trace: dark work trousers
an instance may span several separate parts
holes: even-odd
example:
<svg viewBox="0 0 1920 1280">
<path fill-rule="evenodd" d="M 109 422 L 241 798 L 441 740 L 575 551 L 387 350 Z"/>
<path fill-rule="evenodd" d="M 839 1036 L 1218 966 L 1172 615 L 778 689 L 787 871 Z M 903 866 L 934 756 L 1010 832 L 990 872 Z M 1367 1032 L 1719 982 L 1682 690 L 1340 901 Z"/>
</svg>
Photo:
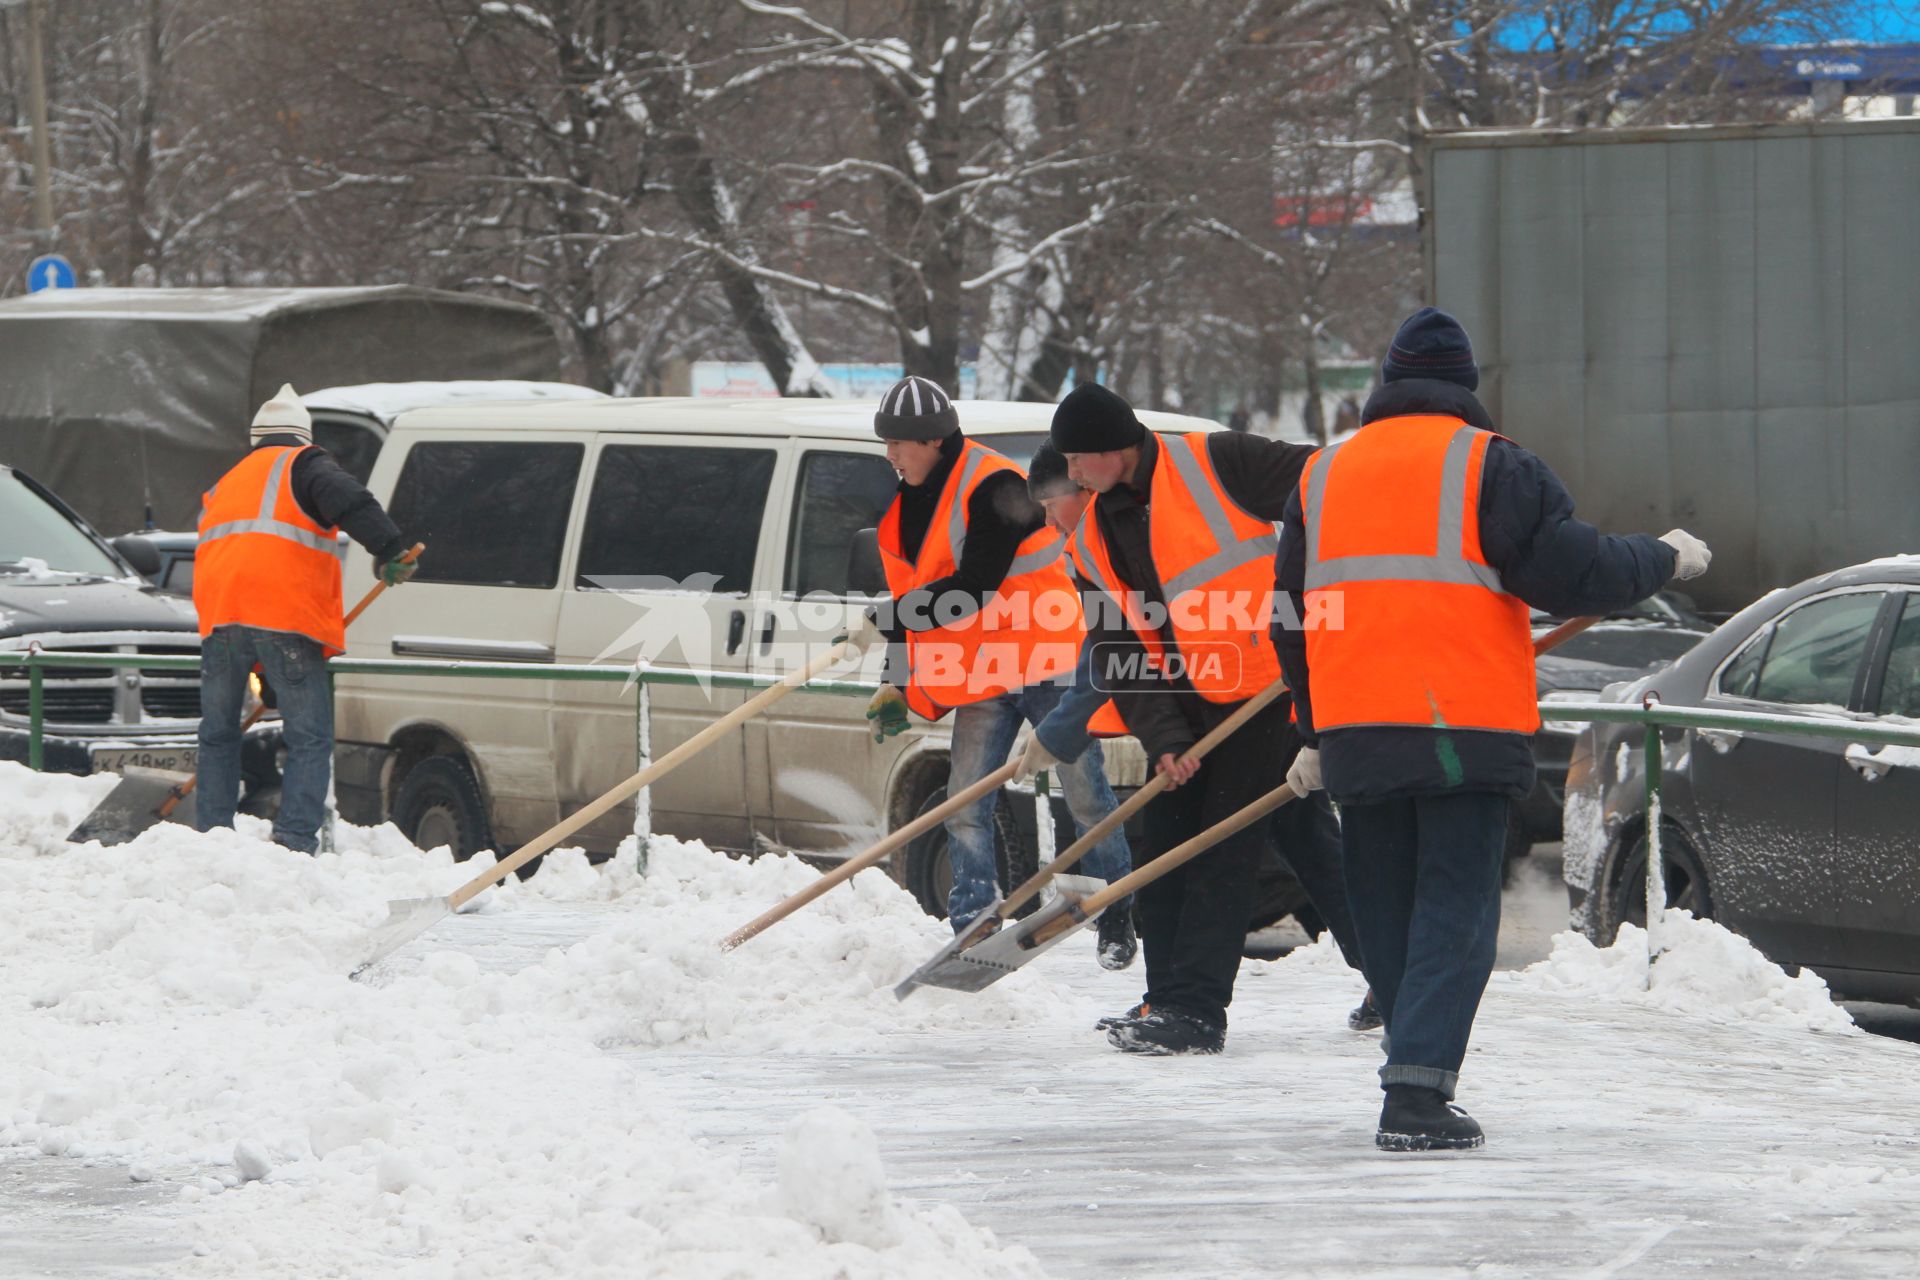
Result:
<svg viewBox="0 0 1920 1280">
<path fill-rule="evenodd" d="M 1147 980 L 1146 1002 L 1224 1024 L 1254 903 L 1255 874 L 1268 837 L 1266 822 L 1255 822 L 1140 891 L 1135 898 Z M 1208 754 L 1189 783 L 1156 796 L 1143 810 L 1147 860 L 1177 846 L 1274 789 L 1285 780 L 1279 746 L 1288 708 L 1283 700 L 1262 710 Z"/>
<path fill-rule="evenodd" d="M 1350 966 L 1362 971 L 1362 953 L 1348 898 L 1344 873 L 1340 827 L 1331 802 L 1323 790 L 1282 805 L 1268 821 L 1272 843 L 1287 863 Z M 1283 779 L 1301 745 L 1295 728 L 1289 720 L 1281 726 L 1280 771 Z"/>
<path fill-rule="evenodd" d="M 1383 1084 L 1425 1085 L 1453 1098 L 1479 1002 L 1493 968 L 1500 915 L 1501 873 L 1510 800 L 1504 793 L 1462 790 L 1437 796 L 1341 806 L 1345 875 L 1368 980 L 1386 1023 L 1388 1057 L 1379 1074 Z"/>
<path fill-rule="evenodd" d="M 1268 829 L 1274 846 L 1286 862 L 1349 965 L 1357 971 L 1363 971 L 1362 952 L 1346 886 L 1341 829 L 1332 804 L 1323 790 L 1293 801 L 1274 812 Z"/>
</svg>

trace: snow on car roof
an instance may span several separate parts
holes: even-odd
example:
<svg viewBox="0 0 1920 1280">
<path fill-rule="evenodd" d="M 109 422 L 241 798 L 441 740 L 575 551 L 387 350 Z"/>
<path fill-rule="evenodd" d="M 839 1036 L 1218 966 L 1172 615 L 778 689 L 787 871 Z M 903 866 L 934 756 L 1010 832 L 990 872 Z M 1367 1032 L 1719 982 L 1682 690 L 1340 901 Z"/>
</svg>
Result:
<svg viewBox="0 0 1920 1280">
<path fill-rule="evenodd" d="M 373 383 L 332 387 L 301 394 L 308 409 L 363 414 L 389 424 L 401 414 L 416 409 L 478 401 L 494 404 L 518 401 L 544 402 L 606 399 L 605 394 L 591 388 L 567 383 L 499 379 Z"/>
<path fill-rule="evenodd" d="M 151 320 L 257 320 L 278 312 L 323 308 L 384 298 L 409 297 L 453 299 L 468 305 L 517 307 L 522 305 L 480 295 L 460 294 L 409 285 L 331 287 L 145 288 L 95 288 L 53 289 L 0 301 L 0 320 L 50 316 L 113 318 L 138 317 Z"/>
<path fill-rule="evenodd" d="M 463 405 L 418 409 L 403 416 L 397 429 L 517 430 L 554 429 L 680 432 L 777 436 L 820 436 L 872 440 L 877 401 L 783 398 L 700 399 L 684 397 L 609 399 L 565 405 Z M 962 430 L 973 436 L 1048 430 L 1055 406 L 1049 402 L 955 401 Z M 1139 409 L 1140 422 L 1159 433 L 1223 430 L 1219 423 L 1204 418 Z"/>
</svg>

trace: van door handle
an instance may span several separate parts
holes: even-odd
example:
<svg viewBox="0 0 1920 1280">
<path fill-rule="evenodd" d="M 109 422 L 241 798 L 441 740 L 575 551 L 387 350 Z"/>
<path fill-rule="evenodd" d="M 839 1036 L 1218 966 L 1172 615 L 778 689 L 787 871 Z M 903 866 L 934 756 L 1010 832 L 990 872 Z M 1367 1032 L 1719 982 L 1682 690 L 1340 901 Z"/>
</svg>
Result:
<svg viewBox="0 0 1920 1280">
<path fill-rule="evenodd" d="M 744 638 L 747 618 L 743 610 L 733 610 L 730 615 L 726 646 L 726 654 L 731 655 L 737 653 Z"/>
<path fill-rule="evenodd" d="M 759 653 L 764 654 L 769 653 L 772 647 L 776 626 L 774 614 L 770 613 L 765 616 L 759 638 Z"/>
</svg>

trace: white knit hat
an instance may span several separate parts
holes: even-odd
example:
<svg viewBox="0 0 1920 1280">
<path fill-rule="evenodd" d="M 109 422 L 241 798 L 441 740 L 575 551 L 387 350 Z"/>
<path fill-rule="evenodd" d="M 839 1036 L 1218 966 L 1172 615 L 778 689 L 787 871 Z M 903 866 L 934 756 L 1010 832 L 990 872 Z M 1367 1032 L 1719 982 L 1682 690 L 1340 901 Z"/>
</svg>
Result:
<svg viewBox="0 0 1920 1280">
<path fill-rule="evenodd" d="M 310 414 L 290 384 L 283 384 L 282 388 L 261 406 L 253 420 L 250 432 L 250 441 L 255 444 L 272 435 L 293 435 L 310 444 L 312 440 L 312 426 Z"/>
</svg>

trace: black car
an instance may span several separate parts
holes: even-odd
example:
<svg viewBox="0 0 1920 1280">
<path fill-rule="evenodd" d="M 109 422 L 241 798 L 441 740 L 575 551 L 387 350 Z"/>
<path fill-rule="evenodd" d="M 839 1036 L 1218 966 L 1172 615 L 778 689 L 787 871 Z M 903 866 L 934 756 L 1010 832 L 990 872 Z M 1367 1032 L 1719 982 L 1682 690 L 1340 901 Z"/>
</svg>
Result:
<svg viewBox="0 0 1920 1280">
<path fill-rule="evenodd" d="M 1712 624 L 1698 614 L 1689 598 L 1677 592 L 1664 592 L 1609 617 L 1569 639 L 1536 660 L 1537 691 L 1541 702 L 1594 700 L 1609 685 L 1638 678 L 1670 664 L 1690 650 L 1712 630 Z M 1562 833 L 1562 812 L 1567 772 L 1579 726 L 1568 722 L 1545 721 L 1533 741 L 1537 778 L 1533 791 L 1521 804 L 1509 831 L 1509 856 L 1523 854 L 1534 842 L 1558 840 Z M 1564 620 L 1536 613 L 1532 623 L 1540 633 Z"/>
<path fill-rule="evenodd" d="M 147 582 L 65 503 L 25 473 L 0 464 L 0 649 L 70 653 L 198 655 L 200 640 L 192 601 Z M 64 667 L 44 669 L 44 765 L 50 770 L 72 773 L 114 770 L 129 764 L 191 770 L 195 761 L 200 698 L 198 671 Z M 0 759 L 24 762 L 29 758 L 30 680 L 25 667 L 0 666 Z M 250 735 L 243 765 L 250 809 L 258 810 L 277 790 L 280 726 L 269 720 Z"/>
<path fill-rule="evenodd" d="M 1844 996 L 1899 1000 L 1920 998 L 1920 750 L 1755 732 L 1674 729 L 1663 736 L 1662 852 L 1668 903 L 1733 927 L 1779 964 L 1812 967 Z M 1737 614 L 1675 663 L 1657 673 L 1608 690 L 1604 700 L 1637 702 L 1652 692 L 1663 704 L 1867 723 L 1920 721 L 1920 556 L 1854 566 L 1774 592 Z M 1596 943 L 1610 942 L 1622 920 L 1643 923 L 1647 824 L 1640 727 L 1599 725 L 1581 731 L 1568 778 L 1564 872 L 1575 923 Z"/>
</svg>

